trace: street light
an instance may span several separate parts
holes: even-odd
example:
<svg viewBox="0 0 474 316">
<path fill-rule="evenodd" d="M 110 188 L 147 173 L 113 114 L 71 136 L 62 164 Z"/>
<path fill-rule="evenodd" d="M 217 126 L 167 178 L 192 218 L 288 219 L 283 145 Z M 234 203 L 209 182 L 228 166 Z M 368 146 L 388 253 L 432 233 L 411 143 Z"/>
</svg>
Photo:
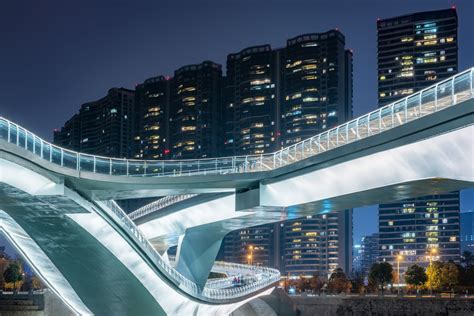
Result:
<svg viewBox="0 0 474 316">
<path fill-rule="evenodd" d="M 397 270 L 398 286 L 398 295 L 400 292 L 400 262 L 403 258 L 403 256 L 401 255 L 397 255 Z"/>
<path fill-rule="evenodd" d="M 430 257 L 429 255 L 430 261 L 430 268 L 432 264 L 432 257 L 437 254 L 437 249 L 435 248 L 431 248 L 430 253 Z"/>
<path fill-rule="evenodd" d="M 254 248 L 253 246 L 249 246 L 248 249 L 250 253 L 247 257 L 248 259 L 248 264 L 251 265 L 253 264 L 253 252 Z"/>
</svg>

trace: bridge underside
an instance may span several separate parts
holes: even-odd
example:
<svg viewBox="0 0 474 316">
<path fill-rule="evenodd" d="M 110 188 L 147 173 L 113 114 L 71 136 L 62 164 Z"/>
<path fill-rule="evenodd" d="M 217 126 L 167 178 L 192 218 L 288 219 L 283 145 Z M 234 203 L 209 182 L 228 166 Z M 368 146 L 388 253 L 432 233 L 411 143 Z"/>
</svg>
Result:
<svg viewBox="0 0 474 316">
<path fill-rule="evenodd" d="M 1 209 L 13 218 L 37 244 L 58 269 L 85 304 L 97 315 L 118 315 L 122 314 L 135 315 L 165 315 L 164 311 L 138 279 L 105 247 L 87 231 L 71 218 L 75 215 L 88 215 L 89 213 L 79 205 L 65 197 L 49 196 L 36 197 L 0 182 L 0 191 Z"/>
<path fill-rule="evenodd" d="M 37 272 L 46 283 L 75 313 L 102 315 L 187 315 L 195 314 L 210 315 L 226 315 L 253 297 L 243 297 L 240 301 L 230 304 L 213 305 L 195 299 L 174 286 L 171 282 L 151 268 L 132 241 L 122 234 L 114 222 L 102 213 L 98 207 L 63 185 L 51 182 L 40 175 L 7 161 L 0 159 L 0 229 Z M 263 291 L 254 295 L 263 295 L 269 291 Z"/>
<path fill-rule="evenodd" d="M 136 220 L 142 230 L 157 247 L 163 250 L 179 243 L 180 238 L 190 229 L 220 234 L 247 227 L 334 211 L 422 196 L 442 193 L 474 187 L 474 127 L 471 125 L 416 142 L 374 153 L 289 177 L 267 180 L 254 189 L 232 194 L 210 195 L 209 201 L 197 196 L 145 216 Z"/>
</svg>

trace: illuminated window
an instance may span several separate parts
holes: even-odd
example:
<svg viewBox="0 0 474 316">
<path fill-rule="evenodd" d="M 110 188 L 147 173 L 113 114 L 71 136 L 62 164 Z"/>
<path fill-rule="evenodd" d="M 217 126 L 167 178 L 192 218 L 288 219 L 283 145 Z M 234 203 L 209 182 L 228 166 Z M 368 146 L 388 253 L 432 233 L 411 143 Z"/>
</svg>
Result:
<svg viewBox="0 0 474 316">
<path fill-rule="evenodd" d="M 192 131 L 196 130 L 196 126 L 182 126 L 181 129 L 181 131 Z"/>
<path fill-rule="evenodd" d="M 455 242 L 457 240 L 456 236 L 451 236 L 449 239 L 450 242 Z"/>
<path fill-rule="evenodd" d="M 392 221 L 388 221 L 388 226 L 393 226 L 394 224 L 394 222 Z"/>
</svg>

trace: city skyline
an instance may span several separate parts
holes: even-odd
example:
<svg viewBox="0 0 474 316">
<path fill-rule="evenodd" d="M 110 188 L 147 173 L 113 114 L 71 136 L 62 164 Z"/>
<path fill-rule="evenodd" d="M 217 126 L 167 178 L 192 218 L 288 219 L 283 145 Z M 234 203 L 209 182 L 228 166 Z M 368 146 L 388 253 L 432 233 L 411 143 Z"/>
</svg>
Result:
<svg viewBox="0 0 474 316">
<path fill-rule="evenodd" d="M 362 19 L 344 18 L 347 14 L 335 4 L 325 3 L 323 19 L 309 22 L 297 18 L 291 23 L 284 23 L 280 26 L 272 24 L 271 31 L 263 27 L 250 34 L 235 30 L 240 36 L 219 37 L 220 30 L 212 30 L 210 34 L 207 24 L 191 42 L 193 49 L 187 52 L 179 48 L 183 39 L 184 30 L 179 28 L 167 51 L 181 52 L 175 55 L 157 58 L 150 51 L 161 51 L 141 34 L 142 50 L 121 50 L 112 44 L 112 53 L 105 48 L 102 55 L 90 59 L 90 51 L 80 49 L 82 45 L 94 47 L 90 38 L 84 38 L 83 34 L 87 34 L 87 24 L 77 28 L 76 19 L 88 14 L 99 26 L 99 41 L 116 36 L 111 28 L 98 19 L 102 10 L 111 8 L 86 3 L 64 30 L 55 29 L 47 20 L 53 15 L 65 13 L 61 18 L 67 17 L 72 8 L 49 4 L 38 8 L 27 23 L 17 29 L 14 35 L 24 40 L 23 32 L 29 32 L 32 27 L 39 26 L 38 32 L 43 32 L 44 40 L 38 42 L 34 50 L 25 49 L 26 42 L 18 40 L 15 48 L 11 47 L 2 52 L 2 59 L 9 62 L 0 78 L 0 82 L 5 88 L 0 114 L 31 127 L 32 131 L 51 140 L 53 128 L 57 128 L 76 111 L 79 105 L 98 98 L 112 86 L 132 87 L 146 78 L 162 74 L 170 74 L 181 66 L 210 59 L 223 65 L 227 53 L 255 45 L 270 44 L 274 47 L 281 47 L 286 39 L 298 34 L 327 31 L 338 27 L 346 36 L 347 46 L 354 49 L 354 114 L 356 116 L 376 108 L 376 89 L 367 87 L 374 87 L 376 80 L 376 19 L 406 14 L 413 12 L 447 8 L 455 4 L 458 8 L 460 24 L 459 40 L 460 46 L 459 69 L 462 70 L 472 64 L 467 55 L 470 49 L 467 33 L 473 27 L 467 13 L 472 11 L 472 4 L 467 1 L 427 1 L 412 3 L 400 9 L 395 2 L 385 2 L 383 7 L 374 2 L 360 3 Z M 270 23 L 287 13 L 284 3 L 277 3 L 272 8 L 268 8 L 269 18 L 260 21 Z M 15 67 L 21 69 L 27 65 L 46 78 L 42 80 L 17 75 L 26 71 L 14 71 Z M 472 191 L 462 193 L 462 210 L 472 208 L 474 199 Z M 212 45 L 202 45 L 199 41 L 206 41 L 214 35 L 226 41 L 217 49 Z M 129 32 L 137 32 L 136 25 L 127 30 L 127 25 L 118 25 L 118 20 L 112 20 L 114 27 Z M 66 44 L 62 47 L 51 45 L 55 35 L 60 35 Z M 212 5 L 208 2 L 203 6 L 198 6 L 197 17 L 205 17 L 208 13 L 201 10 Z M 127 4 L 122 2 L 113 9 L 126 15 Z M 46 115 L 40 121 L 39 111 L 54 111 L 57 115 Z M 216 16 L 220 17 L 224 7 L 213 6 Z M 14 13 L 22 9 L 20 4 L 10 4 Z M 52 65 L 59 58 L 58 64 L 63 69 L 54 69 Z M 0 23 L 13 23 L 8 15 Z M 225 25 L 244 23 L 230 19 Z M 86 69 L 100 69 L 95 73 L 87 73 Z M 60 90 L 53 93 L 46 91 L 52 87 Z M 137 16 L 142 17 L 148 14 L 142 10 Z M 19 96 L 25 89 L 31 93 Z M 359 236 L 355 227 L 354 240 Z M 192 16 L 186 16 L 191 22 L 195 22 Z M 234 2 L 232 10 L 239 10 Z M 376 231 L 365 230 L 364 235 Z M 137 63 L 135 59 L 141 59 L 143 64 Z M 308 14 L 300 10 L 295 10 L 301 14 Z M 90 74 L 97 80 L 91 81 Z M 364 208 L 368 215 L 372 212 Z M 257 13 L 251 11 L 250 17 Z M 253 30 L 254 23 L 248 27 Z M 280 28 L 283 32 L 274 32 Z M 368 225 L 367 230 L 375 226 Z M 34 109 L 31 104 L 38 105 Z M 40 62 L 45 60 L 51 63 Z"/>
</svg>

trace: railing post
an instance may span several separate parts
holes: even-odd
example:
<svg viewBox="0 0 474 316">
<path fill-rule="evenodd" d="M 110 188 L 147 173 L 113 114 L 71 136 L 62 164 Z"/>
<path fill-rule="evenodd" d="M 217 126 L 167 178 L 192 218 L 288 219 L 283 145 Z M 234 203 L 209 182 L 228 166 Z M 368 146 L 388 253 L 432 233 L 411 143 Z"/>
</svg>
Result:
<svg viewBox="0 0 474 316">
<path fill-rule="evenodd" d="M 247 171 L 248 165 L 247 167 L 248 163 L 248 157 L 246 154 L 245 158 L 244 167 L 244 172 L 248 172 Z"/>
<path fill-rule="evenodd" d="M 470 73 L 470 96 L 472 97 L 474 93 L 473 91 L 473 87 L 474 73 L 474 68 L 471 68 Z"/>
<path fill-rule="evenodd" d="M 61 166 L 64 166 L 64 151 L 62 147 L 61 150 Z"/>
<path fill-rule="evenodd" d="M 452 104 L 450 105 L 455 105 L 456 103 L 456 97 L 454 91 L 454 78 L 455 78 L 453 75 L 451 82 L 451 90 Z"/>
<path fill-rule="evenodd" d="M 379 134 L 382 130 L 382 109 L 379 109 L 378 112 L 378 124 Z"/>
<path fill-rule="evenodd" d="M 93 156 L 93 172 L 96 173 L 96 158 L 97 157 Z"/>
<path fill-rule="evenodd" d="M 78 152 L 76 152 L 76 170 L 80 171 L 80 156 Z"/>
<path fill-rule="evenodd" d="M 109 175 L 112 175 L 112 159 L 109 159 Z"/>
<path fill-rule="evenodd" d="M 359 128 L 359 122 L 360 118 L 357 118 L 356 123 L 356 139 L 358 140 L 360 139 Z"/>
<path fill-rule="evenodd" d="M 126 175 L 129 176 L 129 162 L 127 158 L 126 161 Z"/>
<path fill-rule="evenodd" d="M 391 112 L 390 110 L 391 116 L 391 127 L 389 128 L 393 128 L 394 126 L 394 104 L 393 102 L 390 106 Z"/>
<path fill-rule="evenodd" d="M 421 119 L 422 115 L 422 91 L 420 91 L 419 94 L 419 114 L 420 112 L 419 116 Z"/>
<path fill-rule="evenodd" d="M 438 82 L 435 86 L 435 91 L 434 95 L 435 99 L 435 112 L 437 111 L 438 101 L 438 89 L 439 85 Z"/>
<path fill-rule="evenodd" d="M 407 123 L 408 121 L 408 114 L 407 107 L 408 103 L 408 99 L 407 96 L 404 100 L 404 113 L 405 119 L 404 123 Z"/>
<path fill-rule="evenodd" d="M 7 123 L 7 142 L 11 142 L 11 128 L 10 126 L 11 124 L 8 120 Z"/>
</svg>

